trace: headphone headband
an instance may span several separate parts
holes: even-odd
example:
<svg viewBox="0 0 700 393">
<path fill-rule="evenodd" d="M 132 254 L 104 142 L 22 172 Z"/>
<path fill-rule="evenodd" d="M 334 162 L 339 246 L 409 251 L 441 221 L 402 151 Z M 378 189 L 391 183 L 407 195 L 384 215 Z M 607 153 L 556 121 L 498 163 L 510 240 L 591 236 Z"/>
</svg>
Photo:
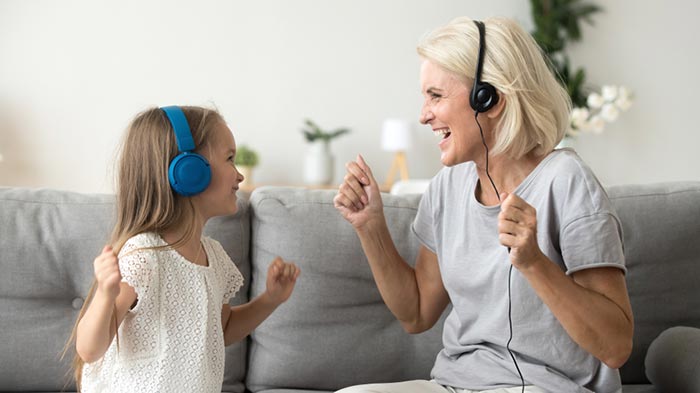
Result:
<svg viewBox="0 0 700 393">
<path fill-rule="evenodd" d="M 211 172 L 209 164 L 204 157 L 194 152 L 195 146 L 189 124 L 182 110 L 179 106 L 168 106 L 160 108 L 167 116 L 173 129 L 178 147 L 179 153 L 170 163 L 168 173 L 169 181 L 172 188 L 176 193 L 185 196 L 192 196 L 200 193 L 208 187 L 211 179 Z"/>
<path fill-rule="evenodd" d="M 488 83 L 481 81 L 481 75 L 483 66 L 485 49 L 485 26 L 483 22 L 476 20 L 474 20 L 479 32 L 479 48 L 478 53 L 477 66 L 474 78 L 474 83 L 470 97 L 470 106 L 475 110 L 477 114 L 485 112 L 492 108 L 498 102 L 499 96 L 494 86 Z"/>
<path fill-rule="evenodd" d="M 194 150 L 195 146 L 189 125 L 182 109 L 178 106 L 168 106 L 159 108 L 164 111 L 166 115 L 169 119 L 174 131 L 179 152 L 189 152 Z"/>
<path fill-rule="evenodd" d="M 479 34 L 479 46 L 477 63 L 477 67 L 475 75 L 475 87 L 477 83 L 481 83 L 481 76 L 483 65 L 483 60 L 485 48 L 485 27 L 482 21 L 475 20 L 474 22 L 478 28 Z"/>
</svg>

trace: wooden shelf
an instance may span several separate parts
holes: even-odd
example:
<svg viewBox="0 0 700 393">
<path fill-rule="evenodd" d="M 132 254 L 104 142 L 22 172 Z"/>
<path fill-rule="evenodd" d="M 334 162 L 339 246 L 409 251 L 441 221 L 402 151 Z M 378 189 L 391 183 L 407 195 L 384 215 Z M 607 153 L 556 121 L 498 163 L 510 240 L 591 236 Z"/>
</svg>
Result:
<svg viewBox="0 0 700 393">
<path fill-rule="evenodd" d="M 248 193 L 252 193 L 255 189 L 260 187 L 267 186 L 286 187 L 303 188 L 317 190 L 338 190 L 339 184 L 323 185 L 284 184 L 253 184 L 251 185 L 244 185 L 240 187 L 240 191 L 241 190 Z M 380 185 L 380 192 L 389 192 L 389 189 L 382 185 Z"/>
</svg>

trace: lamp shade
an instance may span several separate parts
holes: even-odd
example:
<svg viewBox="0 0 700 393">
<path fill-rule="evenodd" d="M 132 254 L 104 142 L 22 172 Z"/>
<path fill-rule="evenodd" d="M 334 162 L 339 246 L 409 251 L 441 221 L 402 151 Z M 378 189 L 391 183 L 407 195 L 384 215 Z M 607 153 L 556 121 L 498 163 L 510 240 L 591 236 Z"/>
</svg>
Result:
<svg viewBox="0 0 700 393">
<path fill-rule="evenodd" d="M 411 146 L 411 128 L 408 121 L 401 119 L 387 119 L 383 121 L 381 140 L 382 149 L 386 151 L 407 151 Z"/>
</svg>

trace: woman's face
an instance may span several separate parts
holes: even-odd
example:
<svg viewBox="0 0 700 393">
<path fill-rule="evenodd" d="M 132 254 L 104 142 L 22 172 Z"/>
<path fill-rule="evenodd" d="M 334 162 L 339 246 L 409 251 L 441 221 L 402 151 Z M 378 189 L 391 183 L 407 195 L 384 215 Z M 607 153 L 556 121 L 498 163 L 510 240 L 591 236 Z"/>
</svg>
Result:
<svg viewBox="0 0 700 393">
<path fill-rule="evenodd" d="M 420 76 L 422 92 L 424 99 L 420 120 L 422 124 L 430 125 L 434 133 L 440 137 L 439 147 L 441 151 L 441 161 L 443 165 L 450 166 L 469 161 L 473 161 L 478 153 L 483 155 L 479 130 L 474 119 L 474 112 L 469 103 L 470 87 L 450 73 L 428 60 L 422 60 Z"/>
</svg>

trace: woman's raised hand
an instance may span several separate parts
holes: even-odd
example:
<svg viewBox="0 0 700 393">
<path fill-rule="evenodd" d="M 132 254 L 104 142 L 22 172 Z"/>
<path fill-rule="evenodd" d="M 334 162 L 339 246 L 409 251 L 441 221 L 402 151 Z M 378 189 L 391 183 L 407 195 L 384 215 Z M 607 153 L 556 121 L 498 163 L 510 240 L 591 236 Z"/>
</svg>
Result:
<svg viewBox="0 0 700 393">
<path fill-rule="evenodd" d="M 354 228 L 359 229 L 364 227 L 375 220 L 384 220 L 383 215 L 383 206 L 378 185 L 369 167 L 365 162 L 361 155 L 358 155 L 357 160 L 348 162 L 346 165 L 347 173 L 344 178 L 344 182 L 339 187 L 338 193 L 334 198 L 334 205 L 340 212 L 343 217 L 352 224 Z"/>
<path fill-rule="evenodd" d="M 498 217 L 498 223 L 499 239 L 502 245 L 509 247 L 511 263 L 518 269 L 524 269 L 541 260 L 544 255 L 539 247 L 537 240 L 537 217 L 535 208 L 530 205 L 524 200 L 515 194 L 501 193 L 501 211 Z"/>
<path fill-rule="evenodd" d="M 117 255 L 116 257 L 111 246 L 108 245 L 103 248 L 102 252 L 94 261 L 94 270 L 97 283 L 97 290 L 104 294 L 109 299 L 115 300 L 120 292 L 120 284 L 122 277 L 119 268 Z"/>
</svg>

